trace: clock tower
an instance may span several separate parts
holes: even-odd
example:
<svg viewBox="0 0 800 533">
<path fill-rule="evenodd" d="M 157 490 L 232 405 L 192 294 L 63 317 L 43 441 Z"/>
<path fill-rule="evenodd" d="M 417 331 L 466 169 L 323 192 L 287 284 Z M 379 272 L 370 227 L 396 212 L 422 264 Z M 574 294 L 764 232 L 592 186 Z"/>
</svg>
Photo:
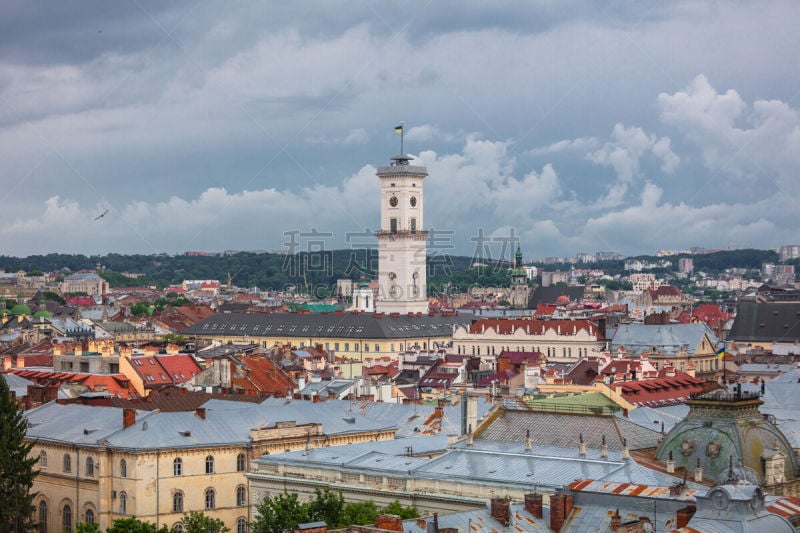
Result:
<svg viewBox="0 0 800 533">
<path fill-rule="evenodd" d="M 427 313 L 428 307 L 426 292 L 426 243 L 428 235 L 423 229 L 423 182 L 428 170 L 423 166 L 409 165 L 412 157 L 402 154 L 392 158 L 390 165 L 378 167 L 377 174 L 381 183 L 381 230 L 377 232 L 379 263 L 379 295 L 376 304 L 378 312 Z"/>
</svg>

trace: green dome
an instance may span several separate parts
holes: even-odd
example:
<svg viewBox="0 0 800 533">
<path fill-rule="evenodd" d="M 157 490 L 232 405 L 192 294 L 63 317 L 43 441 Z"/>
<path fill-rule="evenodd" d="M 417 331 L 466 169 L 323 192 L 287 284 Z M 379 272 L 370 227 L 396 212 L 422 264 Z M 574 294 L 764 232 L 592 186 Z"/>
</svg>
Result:
<svg viewBox="0 0 800 533">
<path fill-rule="evenodd" d="M 30 315 L 31 313 L 30 309 L 27 305 L 23 304 L 16 304 L 9 312 L 9 314 L 14 315 Z"/>
<path fill-rule="evenodd" d="M 46 318 L 50 318 L 53 316 L 52 313 L 44 309 L 43 309 L 34 313 L 33 317 L 36 319 L 42 318 L 42 317 Z"/>
</svg>

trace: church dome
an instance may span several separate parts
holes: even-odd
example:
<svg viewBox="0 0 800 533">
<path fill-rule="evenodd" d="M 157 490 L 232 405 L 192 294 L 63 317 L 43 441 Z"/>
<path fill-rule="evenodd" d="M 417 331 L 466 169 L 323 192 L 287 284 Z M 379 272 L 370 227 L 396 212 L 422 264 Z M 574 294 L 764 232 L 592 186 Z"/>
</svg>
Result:
<svg viewBox="0 0 800 533">
<path fill-rule="evenodd" d="M 45 309 L 43 309 L 36 311 L 33 315 L 34 319 L 46 318 L 50 318 L 54 315 L 50 312 Z"/>
<path fill-rule="evenodd" d="M 23 304 L 16 304 L 9 312 L 10 315 L 30 315 L 31 313 L 30 309 L 27 305 Z"/>
</svg>

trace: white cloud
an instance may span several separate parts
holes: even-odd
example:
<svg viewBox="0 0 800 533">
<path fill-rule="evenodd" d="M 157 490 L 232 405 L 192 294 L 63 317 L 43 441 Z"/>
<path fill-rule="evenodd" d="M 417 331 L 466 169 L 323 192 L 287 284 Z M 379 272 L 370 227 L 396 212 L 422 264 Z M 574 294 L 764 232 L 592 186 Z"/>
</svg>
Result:
<svg viewBox="0 0 800 533">
<path fill-rule="evenodd" d="M 666 173 L 672 173 L 681 159 L 670 149 L 670 139 L 666 137 L 659 138 L 654 134 L 647 135 L 642 128 L 636 127 L 627 128 L 621 123 L 617 123 L 614 127 L 611 136 L 612 140 L 606 143 L 599 149 L 587 154 L 587 158 L 594 163 L 614 168 L 619 180 L 629 183 L 640 176 L 640 160 L 648 153 L 655 155 L 661 162 L 661 170 Z"/>
<path fill-rule="evenodd" d="M 600 141 L 593 137 L 580 137 L 575 139 L 567 139 L 556 142 L 546 146 L 532 149 L 529 153 L 533 155 L 539 156 L 557 153 L 570 152 L 582 152 L 596 148 Z"/>
<path fill-rule="evenodd" d="M 785 102 L 774 100 L 757 100 L 751 105 L 747 104 L 737 91 L 731 89 L 719 94 L 704 75 L 698 75 L 686 88 L 673 94 L 661 93 L 658 98 L 661 118 L 665 123 L 675 127 L 693 144 L 701 150 L 706 167 L 714 171 L 739 179 L 739 183 L 750 182 L 752 187 L 796 195 L 800 194 L 800 182 L 797 178 L 797 170 L 800 166 L 800 113 Z"/>
</svg>

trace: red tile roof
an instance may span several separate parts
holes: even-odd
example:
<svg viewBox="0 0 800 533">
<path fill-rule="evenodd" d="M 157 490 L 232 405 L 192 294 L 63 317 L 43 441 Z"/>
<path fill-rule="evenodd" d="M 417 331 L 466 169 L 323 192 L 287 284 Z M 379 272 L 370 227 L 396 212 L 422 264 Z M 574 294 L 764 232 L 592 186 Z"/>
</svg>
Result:
<svg viewBox="0 0 800 533">
<path fill-rule="evenodd" d="M 160 355 L 155 357 L 173 379 L 173 383 L 178 384 L 188 381 L 194 376 L 201 372 L 202 369 L 195 359 L 189 355 Z"/>
<path fill-rule="evenodd" d="M 85 386 L 91 391 L 96 392 L 106 391 L 111 395 L 127 398 L 138 396 L 127 377 L 121 374 L 114 374 L 110 375 L 66 372 L 43 370 L 9 369 L 10 372 L 35 382 L 40 385 L 50 385 L 77 384 Z"/>
<path fill-rule="evenodd" d="M 564 335 L 571 335 L 578 331 L 583 330 L 587 331 L 591 335 L 599 335 L 596 324 L 589 320 L 582 319 L 574 320 L 552 320 L 530 319 L 508 319 L 487 318 L 474 321 L 470 326 L 469 333 L 480 333 L 492 327 L 497 333 L 506 335 L 511 334 L 519 329 L 534 335 L 540 335 L 549 329 L 560 331 Z"/>
<path fill-rule="evenodd" d="M 666 377 L 654 379 L 613 383 L 610 387 L 621 393 L 624 398 L 632 403 L 654 407 L 655 406 L 682 403 L 689 398 L 691 394 L 704 392 L 704 381 L 676 370 L 674 377 Z"/>
<path fill-rule="evenodd" d="M 290 377 L 270 359 L 264 356 L 252 356 L 238 358 L 242 365 L 233 375 L 232 384 L 235 392 L 250 395 L 284 397 L 289 389 L 294 390 L 295 386 Z"/>
</svg>

